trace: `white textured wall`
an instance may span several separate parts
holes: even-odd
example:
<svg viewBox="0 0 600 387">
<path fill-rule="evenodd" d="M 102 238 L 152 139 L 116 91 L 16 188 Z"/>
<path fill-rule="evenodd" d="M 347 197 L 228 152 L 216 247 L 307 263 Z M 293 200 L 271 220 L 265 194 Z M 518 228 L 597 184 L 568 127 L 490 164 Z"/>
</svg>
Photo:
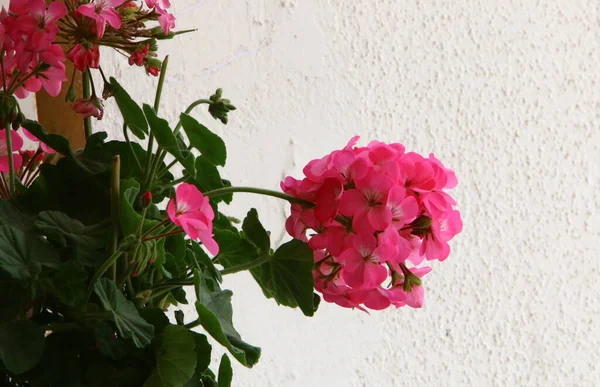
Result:
<svg viewBox="0 0 600 387">
<path fill-rule="evenodd" d="M 238 108 L 226 129 L 203 113 L 198 115 L 227 140 L 229 156 L 224 174 L 237 184 L 275 188 L 286 174 L 299 175 L 304 163 L 342 145 L 355 133 L 367 140 L 401 141 L 411 150 L 434 153 L 457 173 L 461 184 L 455 191 L 465 228 L 452 244 L 453 255 L 426 277 L 426 306 L 420 310 L 402 309 L 368 314 L 323 304 L 316 317 L 307 320 L 297 311 L 276 307 L 245 274 L 225 279 L 234 292 L 235 321 L 245 340 L 263 347 L 262 361 L 251 371 L 236 367 L 235 386 L 318 386 L 600 386 L 599 268 L 600 204 L 600 32 L 597 0 L 464 0 L 430 1 L 362 0 L 177 0 L 175 6 L 179 27 L 201 30 L 162 45 L 172 58 L 162 111 L 172 119 L 189 102 L 222 87 Z M 226 212 L 242 217 L 249 206 L 256 206 L 278 242 L 284 240 L 285 205 L 273 199 L 240 195 Z M 151 99 L 153 85 L 138 71 L 132 76 L 125 64 L 107 69 L 112 75 L 131 77 L 124 83 L 136 97 Z M 110 117 L 101 126 L 116 131 L 120 124 Z"/>
</svg>

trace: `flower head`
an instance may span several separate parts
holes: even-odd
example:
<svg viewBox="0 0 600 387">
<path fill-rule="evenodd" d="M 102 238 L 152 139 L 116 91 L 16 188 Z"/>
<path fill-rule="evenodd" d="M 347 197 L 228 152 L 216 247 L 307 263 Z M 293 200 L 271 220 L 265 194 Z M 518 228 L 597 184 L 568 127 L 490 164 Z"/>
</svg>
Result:
<svg viewBox="0 0 600 387">
<path fill-rule="evenodd" d="M 447 258 L 450 251 L 448 241 L 461 231 L 462 225 L 459 212 L 454 209 L 456 202 L 443 190 L 454 187 L 457 183 L 455 174 L 431 154 L 427 159 L 415 153 L 406 153 L 403 144 L 387 144 L 375 141 L 364 147 L 356 147 L 356 136 L 342 149 L 308 163 L 303 170 L 305 177 L 301 181 L 288 176 L 281 184 L 282 190 L 292 196 L 315 203 L 315 207 L 307 208 L 293 203 L 291 213 L 286 223 L 286 229 L 294 238 L 307 241 L 315 256 L 314 276 L 316 289 L 323 294 L 325 300 L 346 307 L 366 308 L 378 310 L 393 306 L 422 307 L 424 291 L 419 278 L 431 269 L 419 266 L 424 259 L 441 261 Z"/>
</svg>

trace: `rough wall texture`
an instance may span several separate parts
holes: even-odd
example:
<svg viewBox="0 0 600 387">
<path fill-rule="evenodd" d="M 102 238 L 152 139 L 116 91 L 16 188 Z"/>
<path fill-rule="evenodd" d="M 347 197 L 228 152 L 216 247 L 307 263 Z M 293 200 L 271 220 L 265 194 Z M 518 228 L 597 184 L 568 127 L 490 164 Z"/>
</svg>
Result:
<svg viewBox="0 0 600 387">
<path fill-rule="evenodd" d="M 226 280 L 226 285 L 234 290 L 235 320 L 245 340 L 263 347 L 262 361 L 251 371 L 236 366 L 235 386 L 488 386 L 600 386 L 599 216 L 600 198 L 600 34 L 597 0 L 407 1 L 385 0 L 179 0 L 174 3 L 180 28 L 200 28 L 197 33 L 185 35 L 162 46 L 172 57 L 162 112 L 172 119 L 188 103 L 221 87 L 239 108 L 225 129 L 202 112 L 197 115 L 226 139 L 230 155 L 224 174 L 237 184 L 275 188 L 286 174 L 299 174 L 304 163 L 342 145 L 355 133 L 366 140 L 402 141 L 411 150 L 434 153 L 456 171 L 461 183 L 455 191 L 466 227 L 452 244 L 453 255 L 426 277 L 426 306 L 420 310 L 390 310 L 369 315 L 324 304 L 316 317 L 307 320 L 297 311 L 276 307 L 245 274 Z M 284 241 L 285 204 L 271 199 L 240 195 L 225 212 L 242 217 L 250 206 L 256 207 L 277 240 Z M 153 86 L 141 73 L 131 76 L 124 65 L 107 69 L 112 75 L 131 77 L 123 83 L 138 97 L 151 101 Z M 119 137 L 119 123 L 113 119 L 101 123 Z"/>
</svg>

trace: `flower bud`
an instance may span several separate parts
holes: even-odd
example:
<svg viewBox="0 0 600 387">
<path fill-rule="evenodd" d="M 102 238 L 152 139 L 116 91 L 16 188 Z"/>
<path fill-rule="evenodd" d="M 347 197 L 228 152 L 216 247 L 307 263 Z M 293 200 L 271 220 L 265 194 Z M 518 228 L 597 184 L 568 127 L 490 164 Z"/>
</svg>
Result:
<svg viewBox="0 0 600 387">
<path fill-rule="evenodd" d="M 0 126 L 4 126 L 7 121 L 11 123 L 16 120 L 19 113 L 18 104 L 16 99 L 14 96 L 10 95 L 0 92 Z"/>
<path fill-rule="evenodd" d="M 73 85 L 71 85 L 67 91 L 67 92 L 65 96 L 65 102 L 73 102 L 76 100 L 77 96 L 77 94 L 75 89 Z"/>
<path fill-rule="evenodd" d="M 152 205 L 152 194 L 149 190 L 142 195 L 142 206 L 143 208 L 147 208 L 151 203 Z"/>
</svg>

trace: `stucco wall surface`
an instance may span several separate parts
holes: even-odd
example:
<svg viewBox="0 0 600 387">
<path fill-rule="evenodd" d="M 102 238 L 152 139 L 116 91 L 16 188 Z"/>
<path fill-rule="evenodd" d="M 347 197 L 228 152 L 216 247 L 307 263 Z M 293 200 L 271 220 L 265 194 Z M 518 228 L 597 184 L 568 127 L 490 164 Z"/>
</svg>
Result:
<svg viewBox="0 0 600 387">
<path fill-rule="evenodd" d="M 226 277 L 225 285 L 234 291 L 234 320 L 244 339 L 263 348 L 262 360 L 252 371 L 236 365 L 234 385 L 244 387 L 368 386 L 600 386 L 600 309 L 599 244 L 600 228 L 600 30 L 597 0 L 431 0 L 427 1 L 363 0 L 176 0 L 174 5 L 179 27 L 200 29 L 162 44 L 162 52 L 172 55 L 161 112 L 173 121 L 188 103 L 221 87 L 238 108 L 225 128 L 202 111 L 196 115 L 227 141 L 229 161 L 222 174 L 235 183 L 276 189 L 286 174 L 300 175 L 302 167 L 309 161 L 344 145 L 353 134 L 361 134 L 363 144 L 373 139 L 403 142 L 409 150 L 434 154 L 456 171 L 461 184 L 453 191 L 463 216 L 464 230 L 452 243 L 453 253 L 447 261 L 433 264 L 434 271 L 425 278 L 426 304 L 422 310 L 400 309 L 368 314 L 323 304 L 314 319 L 304 318 L 299 311 L 278 307 L 264 296 L 248 274 Z M 288 206 L 274 199 L 241 195 L 224 212 L 242 217 L 250 207 L 257 207 L 275 242 L 287 240 L 283 226 Z M 155 82 L 146 79 L 142 70 L 130 72 L 123 58 L 113 57 L 121 63 L 104 69 L 121 80 L 136 98 L 151 101 Z M 107 118 L 99 126 L 120 137 L 120 120 Z M 115 117 L 114 102 L 109 103 L 106 117 Z"/>
</svg>

